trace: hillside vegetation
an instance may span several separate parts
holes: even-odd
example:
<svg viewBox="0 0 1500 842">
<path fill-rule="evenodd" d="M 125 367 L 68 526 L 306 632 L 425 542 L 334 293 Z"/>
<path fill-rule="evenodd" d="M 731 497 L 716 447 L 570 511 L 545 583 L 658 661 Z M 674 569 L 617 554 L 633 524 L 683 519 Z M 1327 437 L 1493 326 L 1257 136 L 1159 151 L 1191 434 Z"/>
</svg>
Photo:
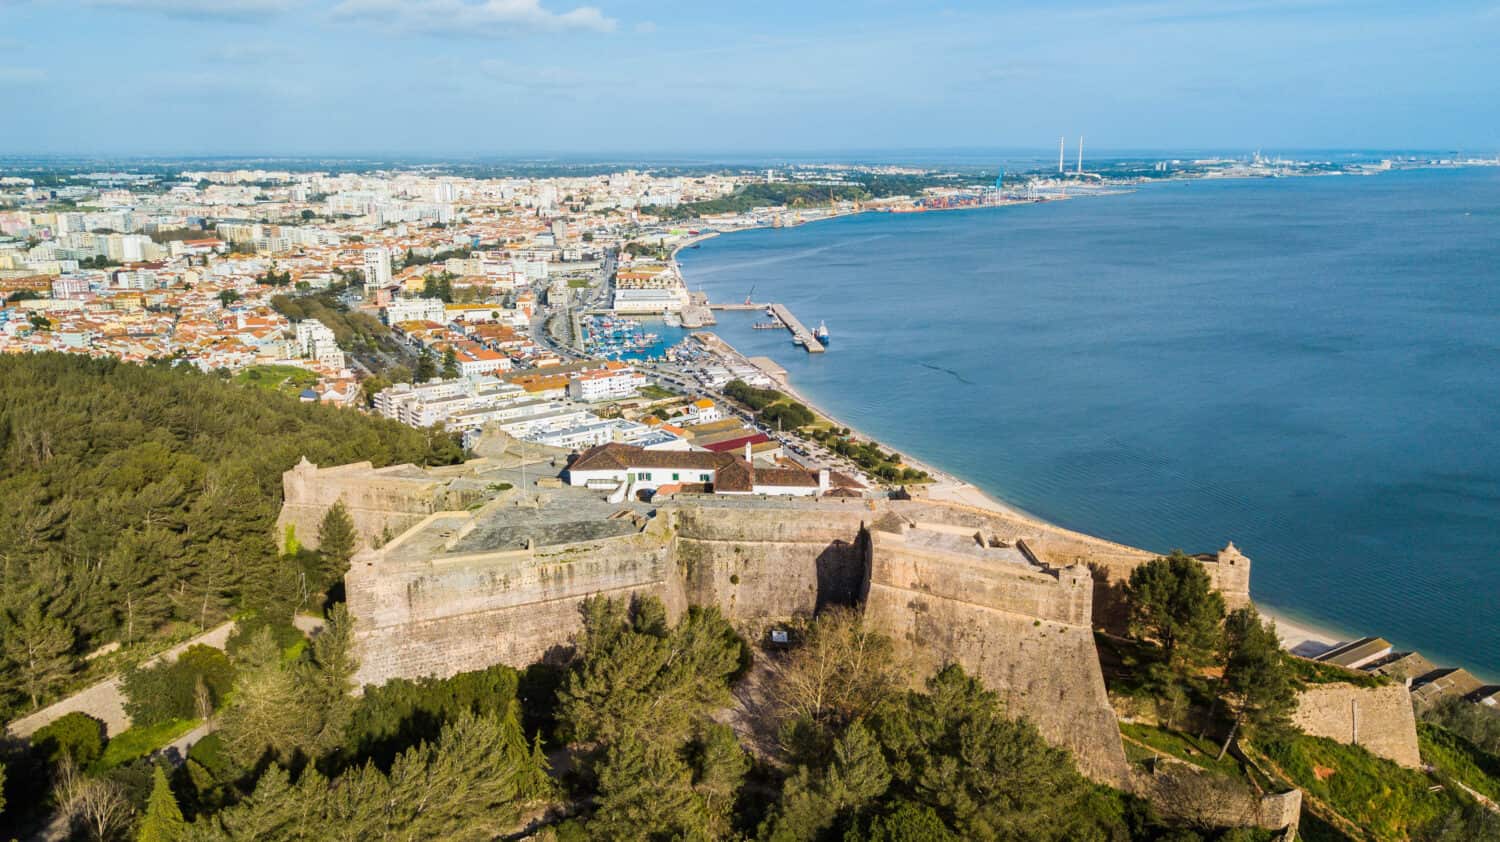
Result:
<svg viewBox="0 0 1500 842">
<path fill-rule="evenodd" d="M 348 611 L 334 609 L 326 629 L 289 659 L 264 628 L 233 654 L 234 685 L 212 735 L 195 744 L 177 769 L 145 759 L 75 770 L 80 754 L 98 755 L 98 739 L 82 721 L 75 738 L 11 759 L 17 776 L 6 795 L 32 827 L 57 814 L 92 838 L 239 840 L 481 840 L 523 838 L 549 842 L 680 840 L 1015 842 L 1264 842 L 1271 834 L 1259 831 L 1172 827 L 1132 796 L 1087 782 L 1067 752 L 1047 744 L 1028 721 L 1009 718 L 1002 700 L 956 666 L 946 667 L 915 692 L 890 639 L 866 629 L 855 611 L 831 610 L 799 628 L 791 651 L 755 652 L 715 607 L 689 609 L 674 624 L 660 600 L 593 597 L 579 606 L 584 625 L 562 663 L 518 671 L 502 665 L 445 679 L 398 680 L 351 697 L 354 656 Z M 738 725 L 771 733 L 769 746 L 724 723 L 753 672 L 768 702 Z"/>
<path fill-rule="evenodd" d="M 7 718 L 43 703 L 80 680 L 81 655 L 112 641 L 150 649 L 154 640 L 212 626 L 239 609 L 260 607 L 297 590 L 298 564 L 278 559 L 272 533 L 281 498 L 281 474 L 304 456 L 323 465 L 367 459 L 377 464 L 451 462 L 462 456 L 453 440 L 361 414 L 303 403 L 275 391 L 249 388 L 183 367 L 158 364 L 145 366 L 49 354 L 0 358 L 0 668 L 0 713 Z"/>
</svg>

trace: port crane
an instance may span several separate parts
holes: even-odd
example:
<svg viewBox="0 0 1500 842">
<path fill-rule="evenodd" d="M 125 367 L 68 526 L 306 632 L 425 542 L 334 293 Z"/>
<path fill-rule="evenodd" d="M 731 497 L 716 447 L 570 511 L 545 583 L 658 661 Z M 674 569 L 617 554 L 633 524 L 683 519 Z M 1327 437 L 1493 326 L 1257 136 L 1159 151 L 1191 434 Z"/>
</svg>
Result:
<svg viewBox="0 0 1500 842">
<path fill-rule="evenodd" d="M 748 306 L 752 304 L 753 294 L 757 286 L 753 284 L 750 290 L 745 299 L 744 304 Z"/>
</svg>

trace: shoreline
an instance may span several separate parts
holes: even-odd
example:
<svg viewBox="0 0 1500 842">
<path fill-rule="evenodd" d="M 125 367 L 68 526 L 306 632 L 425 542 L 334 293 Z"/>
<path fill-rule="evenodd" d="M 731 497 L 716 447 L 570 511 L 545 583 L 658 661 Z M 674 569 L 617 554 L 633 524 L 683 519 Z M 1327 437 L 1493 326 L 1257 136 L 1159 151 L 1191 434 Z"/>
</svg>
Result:
<svg viewBox="0 0 1500 842">
<path fill-rule="evenodd" d="M 899 454 L 904 464 L 926 471 L 935 480 L 926 487 L 925 498 L 983 509 L 1069 531 L 1078 531 L 1043 518 L 996 497 L 972 483 L 901 451 L 882 444 L 883 448 Z M 1259 602 L 1252 595 L 1252 602 L 1264 620 L 1273 622 L 1283 649 L 1303 657 L 1314 657 L 1340 644 L 1359 639 L 1359 635 L 1338 630 L 1331 625 L 1302 615 L 1295 611 Z M 808 398 L 791 384 L 789 376 L 772 378 L 781 390 L 833 424 L 849 429 L 852 435 L 879 443 L 878 439 L 844 422 Z M 1090 537 L 1116 544 L 1110 539 L 1083 532 Z"/>
<path fill-rule="evenodd" d="M 883 448 L 900 456 L 904 464 L 927 472 L 933 481 L 923 486 L 926 498 L 990 511 L 1054 528 L 1075 531 L 1094 539 L 1112 543 L 1118 542 L 1058 524 L 1000 499 L 976 485 L 901 450 L 883 444 L 881 440 L 843 421 L 797 388 L 783 368 L 780 375 L 767 374 L 780 390 L 835 426 L 847 428 L 853 436 L 880 444 Z M 1363 635 L 1342 632 L 1326 622 L 1308 618 L 1296 611 L 1260 603 L 1252 596 L 1252 602 L 1265 620 L 1274 622 L 1278 638 L 1286 651 L 1306 657 L 1312 657 L 1339 644 L 1357 639 Z M 689 245 L 740 231 L 756 230 L 771 226 L 753 226 L 726 232 L 711 232 L 684 242 L 673 250 L 670 259 L 673 267 L 686 286 L 687 279 L 677 258 L 680 251 Z M 869 209 L 814 219 L 802 224 L 874 212 Z M 716 338 L 748 363 L 749 358 L 721 337 Z M 949 208 L 944 210 L 973 210 L 981 208 Z"/>
<path fill-rule="evenodd" d="M 930 499 L 957 503 L 990 510 L 1057 528 L 1065 528 L 990 495 L 977 486 L 902 451 L 884 444 L 880 440 L 845 422 L 809 398 L 791 384 L 789 376 L 772 377 L 780 389 L 832 424 L 849 430 L 852 436 L 880 444 L 883 448 L 900 455 L 903 465 L 924 471 L 932 478 L 932 482 L 924 485 L 924 496 Z M 725 346 L 734 347 L 725 341 Z"/>
<path fill-rule="evenodd" d="M 882 444 L 883 448 L 899 454 L 904 464 L 926 471 L 935 480 L 926 487 L 925 498 L 979 508 L 1069 531 L 1078 531 L 1043 518 L 993 496 L 976 485 L 901 451 Z M 1304 657 L 1313 657 L 1340 644 L 1358 639 L 1361 635 L 1341 631 L 1324 622 L 1308 618 L 1295 611 L 1258 602 L 1252 595 L 1252 602 L 1264 620 L 1273 621 L 1283 649 Z M 878 439 L 844 422 L 808 398 L 791 384 L 789 376 L 772 378 L 781 390 L 836 426 L 846 427 L 854 436 L 879 443 Z M 1110 539 L 1083 532 L 1090 537 L 1116 544 Z"/>
</svg>

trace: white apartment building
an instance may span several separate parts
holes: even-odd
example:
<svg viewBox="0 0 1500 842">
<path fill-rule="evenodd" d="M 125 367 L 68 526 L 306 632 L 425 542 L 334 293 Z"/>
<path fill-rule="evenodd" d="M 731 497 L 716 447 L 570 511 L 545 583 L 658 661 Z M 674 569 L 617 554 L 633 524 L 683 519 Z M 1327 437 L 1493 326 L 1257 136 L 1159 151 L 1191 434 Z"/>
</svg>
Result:
<svg viewBox="0 0 1500 842">
<path fill-rule="evenodd" d="M 363 267 L 367 288 L 375 288 L 387 286 L 392 283 L 392 273 L 391 258 L 389 250 L 380 246 L 373 246 L 365 249 L 363 253 Z"/>
<path fill-rule="evenodd" d="M 295 342 L 302 357 L 316 359 L 320 364 L 341 369 L 346 365 L 343 353 L 338 346 L 334 332 L 317 319 L 306 319 L 297 323 L 295 331 Z"/>
<path fill-rule="evenodd" d="M 392 325 L 408 321 L 430 321 L 442 324 L 447 324 L 444 301 L 437 298 L 404 298 L 393 300 L 385 309 L 386 323 Z"/>
<path fill-rule="evenodd" d="M 647 384 L 647 378 L 633 369 L 620 363 L 610 362 L 604 368 L 578 372 L 569 382 L 569 395 L 572 399 L 588 402 L 623 399 L 636 396 L 640 388 Z"/>
<path fill-rule="evenodd" d="M 455 358 L 461 374 L 466 377 L 471 377 L 511 370 L 512 364 L 507 356 L 472 343 L 455 348 Z"/>
</svg>

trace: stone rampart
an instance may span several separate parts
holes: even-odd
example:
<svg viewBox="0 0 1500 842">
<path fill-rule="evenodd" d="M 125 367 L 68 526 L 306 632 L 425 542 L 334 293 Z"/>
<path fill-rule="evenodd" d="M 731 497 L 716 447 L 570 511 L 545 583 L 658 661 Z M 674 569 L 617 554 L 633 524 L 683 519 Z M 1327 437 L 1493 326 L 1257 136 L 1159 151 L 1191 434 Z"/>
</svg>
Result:
<svg viewBox="0 0 1500 842">
<path fill-rule="evenodd" d="M 1256 827 L 1269 830 L 1288 830 L 1287 839 L 1293 838 L 1300 822 L 1303 793 L 1299 788 L 1280 793 L 1261 794 L 1242 781 L 1224 776 L 1206 773 L 1183 762 L 1164 764 L 1154 772 L 1132 771 L 1129 777 L 1129 790 L 1149 800 L 1163 818 L 1200 827 Z"/>
<path fill-rule="evenodd" d="M 358 684 L 379 684 L 396 677 L 445 676 L 502 663 L 518 667 L 562 655 L 581 626 L 579 604 L 590 595 L 630 596 L 640 593 L 661 597 L 675 617 L 686 605 L 672 570 L 668 540 L 654 533 L 589 542 L 406 562 L 385 561 L 379 549 L 357 555 L 346 579 L 348 606 L 356 621 L 356 643 L 360 660 Z M 399 542 L 389 548 L 399 552 Z"/>
<path fill-rule="evenodd" d="M 276 540 L 284 542 L 287 527 L 292 526 L 299 543 L 310 548 L 316 548 L 318 531 L 322 518 L 335 503 L 342 500 L 352 519 L 361 547 L 378 545 L 383 538 L 401 534 L 430 514 L 449 508 L 460 508 L 465 501 L 451 498 L 446 481 L 412 465 L 401 465 L 378 469 L 365 462 L 320 469 L 305 459 L 283 475 L 283 506 L 278 518 Z"/>
<path fill-rule="evenodd" d="M 855 605 L 863 591 L 867 551 L 861 511 L 790 510 L 768 518 L 765 512 L 752 509 L 708 508 L 689 505 L 669 510 L 675 529 L 674 557 L 687 599 L 693 604 L 716 605 L 733 621 L 811 616 L 819 607 L 830 604 Z"/>
<path fill-rule="evenodd" d="M 464 495 L 486 488 L 484 460 L 449 469 L 371 468 L 368 463 L 323 469 L 304 463 L 285 475 L 286 499 L 277 532 L 293 523 L 301 540 L 312 544 L 323 513 L 339 499 L 350 509 L 364 542 L 346 579 L 347 602 L 355 618 L 361 683 L 380 683 L 395 677 L 444 676 L 503 662 L 518 667 L 564 654 L 580 627 L 579 604 L 591 594 L 660 596 L 674 617 L 691 605 L 714 605 L 744 628 L 813 613 L 827 604 L 862 605 L 870 623 L 895 639 L 919 667 L 914 683 L 944 663 L 957 662 L 975 674 L 1054 743 L 1071 749 L 1083 771 L 1098 780 L 1122 785 L 1127 768 L 1115 718 L 1107 699 L 1091 630 L 1099 615 L 1094 594 L 1154 555 L 1009 514 L 932 501 L 680 498 L 653 509 L 633 504 L 614 509 L 586 492 L 566 488 L 517 500 L 494 498 L 478 506 Z M 1241 578 L 1210 572 L 1234 592 L 1247 591 L 1248 561 L 1239 556 L 1229 564 Z M 387 544 L 381 534 L 401 533 Z"/>
<path fill-rule="evenodd" d="M 1109 704 L 1090 626 L 1092 580 L 1087 570 L 1078 566 L 1050 575 L 1007 562 L 979 563 L 963 554 L 910 545 L 902 536 L 874 530 L 871 534 L 871 572 L 864 612 L 870 625 L 890 635 L 925 675 L 949 662 L 957 662 L 997 693 L 1011 712 L 1029 718 L 1047 740 L 1070 749 L 1084 774 L 1096 780 L 1123 786 L 1127 766 L 1116 719 Z"/>
<path fill-rule="evenodd" d="M 1125 616 L 1122 588 L 1133 570 L 1160 555 L 1048 524 L 1023 516 L 938 501 L 913 500 L 882 503 L 882 511 L 910 522 L 929 520 L 974 527 L 978 531 L 1012 544 L 1023 543 L 1040 564 L 1059 569 L 1082 563 L 1092 570 L 1095 580 L 1093 624 L 1122 632 Z M 1214 587 L 1223 594 L 1229 610 L 1249 604 L 1251 561 L 1230 543 L 1220 552 L 1196 556 L 1202 563 Z"/>
<path fill-rule="evenodd" d="M 1308 735 L 1331 739 L 1341 743 L 1362 746 L 1372 753 L 1410 768 L 1419 768 L 1421 764 L 1415 719 L 1409 691 L 1400 683 L 1364 688 L 1344 683 L 1310 686 L 1299 695 L 1297 708 L 1293 715 L 1293 724 Z"/>
</svg>

